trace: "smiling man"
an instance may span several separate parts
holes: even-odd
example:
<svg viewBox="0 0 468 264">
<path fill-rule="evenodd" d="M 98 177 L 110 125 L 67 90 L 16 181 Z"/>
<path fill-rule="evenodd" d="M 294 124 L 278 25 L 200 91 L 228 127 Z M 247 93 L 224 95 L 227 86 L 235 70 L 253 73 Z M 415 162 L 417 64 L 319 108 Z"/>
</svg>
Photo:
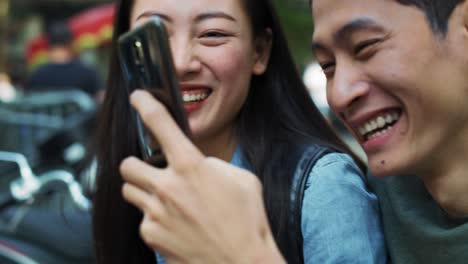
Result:
<svg viewBox="0 0 468 264">
<path fill-rule="evenodd" d="M 371 183 L 379 196 L 387 244 L 393 263 L 466 263 L 468 256 L 468 112 L 468 0 L 311 0 L 315 26 L 312 45 L 317 59 L 327 76 L 327 88 L 329 104 L 360 142 L 368 157 Z M 161 223 L 161 229 L 154 232 L 154 239 L 162 244 L 169 239 L 175 246 L 170 246 L 171 252 L 181 252 L 180 248 L 187 248 L 205 258 L 206 262 L 217 257 L 233 263 L 273 263 L 282 261 L 274 244 L 261 203 L 261 188 L 254 175 L 234 168 L 220 161 L 200 155 L 187 140 L 159 127 L 152 130 L 157 137 L 171 139 L 165 146 L 166 150 L 185 148 L 184 155 L 177 157 L 177 162 L 183 162 L 170 176 L 151 180 L 161 190 L 177 190 L 183 198 L 161 194 L 163 201 L 159 205 L 174 217 L 186 216 L 184 223 L 175 230 L 169 230 Z M 132 101 L 139 112 L 151 107 L 154 114 L 146 118 L 146 124 L 169 119 L 167 114 L 157 102 L 148 104 L 137 94 Z M 184 240 L 184 234 L 189 233 L 198 238 L 216 238 L 224 243 L 190 243 Z M 235 209 L 237 219 L 230 219 L 235 225 L 225 226 L 221 212 L 227 208 Z M 126 162 L 127 171 L 142 172 L 146 165 Z M 207 179 L 206 184 L 193 189 L 194 183 Z M 249 239 L 235 240 L 239 234 L 249 234 Z M 202 223 L 213 227 L 211 233 L 201 227 Z M 222 196 L 224 201 L 216 203 Z"/>
<path fill-rule="evenodd" d="M 315 27 L 312 46 L 317 59 L 327 77 L 327 90 L 329 103 L 334 112 L 338 114 L 359 141 L 367 155 L 371 173 L 381 179 L 371 179 L 380 199 L 386 235 L 393 261 L 397 263 L 464 263 L 468 257 L 468 166 L 466 159 L 468 152 L 468 107 L 466 103 L 468 96 L 468 1 L 446 0 L 431 1 L 417 0 L 353 0 L 313 0 L 311 4 Z M 419 176 L 395 176 L 391 175 L 415 175 Z"/>
</svg>

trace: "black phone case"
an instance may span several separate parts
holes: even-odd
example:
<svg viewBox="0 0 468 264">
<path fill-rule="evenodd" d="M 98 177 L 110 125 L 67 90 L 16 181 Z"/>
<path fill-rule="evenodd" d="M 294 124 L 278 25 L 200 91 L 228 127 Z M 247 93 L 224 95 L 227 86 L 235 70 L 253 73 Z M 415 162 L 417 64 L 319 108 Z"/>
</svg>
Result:
<svg viewBox="0 0 468 264">
<path fill-rule="evenodd" d="M 118 42 L 119 59 L 129 95 L 136 89 L 144 89 L 148 91 L 157 99 L 164 104 L 178 125 L 189 138 L 190 136 L 190 130 L 183 104 L 175 70 L 172 61 L 172 57 L 166 31 L 163 22 L 157 17 L 153 17 L 141 25 L 119 37 Z M 158 167 L 165 167 L 166 161 L 159 145 L 149 131 L 147 131 L 136 111 L 132 109 L 141 155 L 144 160 Z"/>
</svg>

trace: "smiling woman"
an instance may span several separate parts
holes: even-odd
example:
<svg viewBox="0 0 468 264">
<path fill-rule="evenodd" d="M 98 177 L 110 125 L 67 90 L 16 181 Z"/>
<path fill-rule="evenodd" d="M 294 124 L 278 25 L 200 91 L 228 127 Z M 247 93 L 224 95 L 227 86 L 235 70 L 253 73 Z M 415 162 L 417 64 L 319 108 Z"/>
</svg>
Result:
<svg viewBox="0 0 468 264">
<path fill-rule="evenodd" d="M 164 179 L 179 179 L 179 174 L 200 172 L 198 168 L 185 166 L 228 163 L 255 173 L 263 186 L 263 195 L 269 224 L 280 249 L 290 263 L 350 259 L 365 262 L 386 262 L 386 252 L 381 230 L 376 197 L 368 191 L 363 178 L 363 166 L 337 137 L 314 105 L 296 69 L 271 2 L 267 0 L 183 0 L 123 0 L 118 4 L 114 39 L 153 16 L 158 16 L 163 20 L 168 32 L 173 60 L 194 142 L 189 143 L 158 103 L 147 93 L 140 92 L 133 95 L 131 102 L 151 131 L 167 132 L 163 135 L 156 135 L 168 159 L 168 167 L 161 169 L 151 167 L 134 158 L 123 161 L 126 157 L 139 153 L 135 133 L 129 125 L 131 116 L 129 100 L 114 52 L 107 96 L 104 104 L 99 139 L 99 173 L 94 212 L 94 230 L 96 241 L 96 251 L 99 263 L 163 263 L 164 259 L 185 262 L 198 260 L 204 264 L 203 252 L 215 250 L 223 241 L 209 235 L 212 229 L 227 232 L 240 221 L 234 211 L 227 207 L 222 228 L 198 223 L 198 217 L 212 216 L 210 207 L 188 207 L 188 213 L 174 205 L 193 202 L 196 198 L 190 199 L 176 187 L 158 188 L 156 181 Z M 207 182 L 200 179 L 197 183 L 181 185 L 203 188 Z M 303 241 L 292 235 L 292 229 L 297 230 Z M 122 200 L 122 192 L 125 200 L 137 208 L 130 206 Z M 214 190 L 209 190 L 199 195 L 208 195 Z M 247 259 L 253 256 L 245 252 Z M 256 209 L 262 214 L 261 206 Z M 344 242 L 336 245 L 337 240 Z"/>
<path fill-rule="evenodd" d="M 250 81 L 253 75 L 259 75 L 263 73 L 268 62 L 270 49 L 269 36 L 266 31 L 254 39 L 248 20 L 242 6 L 236 1 L 192 1 L 187 4 L 187 8 L 182 9 L 170 1 L 156 1 L 136 0 L 131 13 L 130 22 L 130 27 L 134 27 L 152 15 L 160 16 L 165 24 L 169 35 L 174 62 L 183 96 L 188 100 L 185 104 L 192 133 L 196 144 L 206 155 L 220 157 L 229 160 L 236 145 L 234 141 L 234 120 L 247 98 Z"/>
</svg>

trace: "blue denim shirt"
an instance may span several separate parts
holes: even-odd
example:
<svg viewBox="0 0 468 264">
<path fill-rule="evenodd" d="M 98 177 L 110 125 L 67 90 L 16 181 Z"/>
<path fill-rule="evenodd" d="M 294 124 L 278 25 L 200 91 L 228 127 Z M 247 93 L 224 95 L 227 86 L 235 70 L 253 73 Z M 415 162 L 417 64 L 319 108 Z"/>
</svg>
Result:
<svg viewBox="0 0 468 264">
<path fill-rule="evenodd" d="M 362 173 L 349 155 L 338 153 L 330 153 L 319 159 L 313 168 L 307 182 L 303 203 L 301 227 L 304 241 L 303 248 L 305 263 L 319 263 L 323 264 L 332 263 L 387 263 L 387 253 L 379 211 L 378 199 L 374 193 L 370 192 L 364 182 Z"/>
<path fill-rule="evenodd" d="M 367 189 L 362 173 L 349 155 L 338 153 L 330 153 L 319 159 L 313 168 L 307 182 L 303 203 L 301 229 L 302 227 L 304 260 L 306 264 L 318 263 L 322 264 L 333 263 L 357 263 L 361 264 L 374 263 L 387 263 L 387 254 L 380 217 L 377 196 Z M 242 161 L 242 155 L 239 147 L 235 152 L 231 161 L 233 165 L 244 168 L 248 168 Z M 164 258 L 157 253 L 157 264 L 165 264 Z"/>
</svg>

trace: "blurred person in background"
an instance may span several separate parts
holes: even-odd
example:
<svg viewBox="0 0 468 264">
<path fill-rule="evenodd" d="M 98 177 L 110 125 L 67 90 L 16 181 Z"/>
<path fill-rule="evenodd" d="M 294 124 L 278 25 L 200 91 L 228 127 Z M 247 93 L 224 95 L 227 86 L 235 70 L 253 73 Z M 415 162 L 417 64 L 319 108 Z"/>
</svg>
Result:
<svg viewBox="0 0 468 264">
<path fill-rule="evenodd" d="M 41 91 L 67 89 L 78 89 L 85 92 L 99 102 L 103 99 L 103 83 L 97 71 L 86 65 L 78 58 L 74 52 L 72 47 L 73 35 L 66 22 L 60 21 L 54 21 L 49 28 L 47 36 L 49 48 L 48 53 L 48 63 L 40 66 L 31 74 L 25 85 L 26 91 Z"/>
</svg>

